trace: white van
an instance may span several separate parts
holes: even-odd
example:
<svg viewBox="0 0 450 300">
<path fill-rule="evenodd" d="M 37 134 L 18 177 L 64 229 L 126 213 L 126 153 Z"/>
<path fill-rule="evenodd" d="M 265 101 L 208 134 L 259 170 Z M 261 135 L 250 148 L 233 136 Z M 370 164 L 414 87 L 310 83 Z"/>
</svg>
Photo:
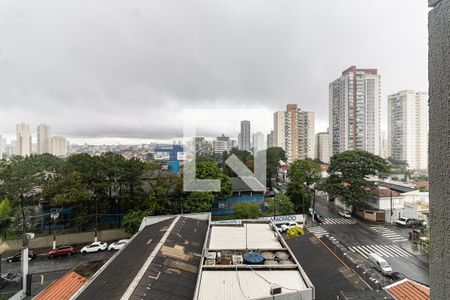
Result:
<svg viewBox="0 0 450 300">
<path fill-rule="evenodd" d="M 388 264 L 386 260 L 379 255 L 375 253 L 370 253 L 368 257 L 369 260 L 373 263 L 374 263 L 378 270 L 379 269 L 384 275 L 388 275 L 392 274 L 392 269 L 390 265 Z"/>
</svg>

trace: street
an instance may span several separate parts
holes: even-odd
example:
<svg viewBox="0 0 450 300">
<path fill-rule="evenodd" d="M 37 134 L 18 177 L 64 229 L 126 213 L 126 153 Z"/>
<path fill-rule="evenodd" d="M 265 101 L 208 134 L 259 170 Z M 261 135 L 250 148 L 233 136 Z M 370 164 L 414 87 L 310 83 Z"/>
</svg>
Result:
<svg viewBox="0 0 450 300">
<path fill-rule="evenodd" d="M 412 229 L 406 228 L 400 228 L 394 225 L 386 224 L 367 223 L 360 220 L 344 218 L 338 215 L 337 211 L 334 207 L 333 203 L 328 204 L 325 197 L 318 196 L 316 203 L 315 210 L 325 218 L 324 224 L 310 229 L 316 236 L 329 235 L 335 238 L 352 252 L 360 259 L 368 262 L 367 257 L 369 253 L 377 253 L 387 260 L 394 272 L 399 272 L 409 278 L 428 285 L 429 281 L 428 259 L 418 251 L 412 251 L 411 243 L 408 239 L 408 232 Z"/>
</svg>

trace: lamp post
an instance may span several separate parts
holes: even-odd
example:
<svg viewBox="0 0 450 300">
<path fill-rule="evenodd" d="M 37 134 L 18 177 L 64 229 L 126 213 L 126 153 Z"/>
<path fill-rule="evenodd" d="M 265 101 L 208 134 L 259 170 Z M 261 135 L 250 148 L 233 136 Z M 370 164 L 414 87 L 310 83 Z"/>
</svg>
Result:
<svg viewBox="0 0 450 300">
<path fill-rule="evenodd" d="M 57 249 L 56 248 L 56 224 L 57 220 L 59 217 L 59 210 L 53 210 L 50 215 L 50 216 L 53 221 L 53 242 L 52 247 L 53 245 L 53 250 Z"/>
</svg>

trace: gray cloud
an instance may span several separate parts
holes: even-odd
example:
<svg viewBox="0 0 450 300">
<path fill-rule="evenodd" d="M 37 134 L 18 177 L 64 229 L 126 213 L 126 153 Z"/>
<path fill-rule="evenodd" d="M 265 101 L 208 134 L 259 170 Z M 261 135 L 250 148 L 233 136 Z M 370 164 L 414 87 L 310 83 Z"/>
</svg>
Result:
<svg viewBox="0 0 450 300">
<path fill-rule="evenodd" d="M 315 111 L 322 131 L 328 119 L 328 84 L 350 65 L 378 68 L 382 78 L 383 104 L 387 95 L 405 88 L 427 89 L 427 4 L 421 0 L 272 1 L 268 0 L 240 1 L 219 0 L 175 1 L 158 0 L 152 1 L 53 1 L 44 5 L 36 1 L 3 0 L 0 4 L 0 133 L 12 134 L 17 122 L 50 123 L 56 132 L 74 137 L 103 137 L 170 138 L 180 135 L 179 113 L 185 108 L 203 107 L 264 107 L 275 111 L 283 108 L 286 103 L 298 103 L 303 109 Z"/>
</svg>

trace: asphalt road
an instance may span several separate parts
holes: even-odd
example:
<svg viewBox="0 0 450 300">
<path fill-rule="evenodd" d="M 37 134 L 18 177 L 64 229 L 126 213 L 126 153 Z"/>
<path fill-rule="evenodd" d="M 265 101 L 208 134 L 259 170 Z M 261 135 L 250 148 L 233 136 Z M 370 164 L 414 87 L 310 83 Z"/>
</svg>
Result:
<svg viewBox="0 0 450 300">
<path fill-rule="evenodd" d="M 343 218 L 339 216 L 333 204 L 328 204 L 324 198 L 318 197 L 315 208 L 322 216 L 337 224 L 323 224 L 321 227 L 332 236 L 348 248 L 353 249 L 354 254 L 360 259 L 369 263 L 367 259 L 367 253 L 372 252 L 381 253 L 391 266 L 394 272 L 400 272 L 409 278 L 425 284 L 429 284 L 429 272 L 428 259 L 418 251 L 412 251 L 411 243 L 408 239 L 408 232 L 412 229 L 406 228 L 400 228 L 394 225 L 368 223 L 357 220 L 352 220 L 357 224 L 338 224 Z"/>
</svg>

